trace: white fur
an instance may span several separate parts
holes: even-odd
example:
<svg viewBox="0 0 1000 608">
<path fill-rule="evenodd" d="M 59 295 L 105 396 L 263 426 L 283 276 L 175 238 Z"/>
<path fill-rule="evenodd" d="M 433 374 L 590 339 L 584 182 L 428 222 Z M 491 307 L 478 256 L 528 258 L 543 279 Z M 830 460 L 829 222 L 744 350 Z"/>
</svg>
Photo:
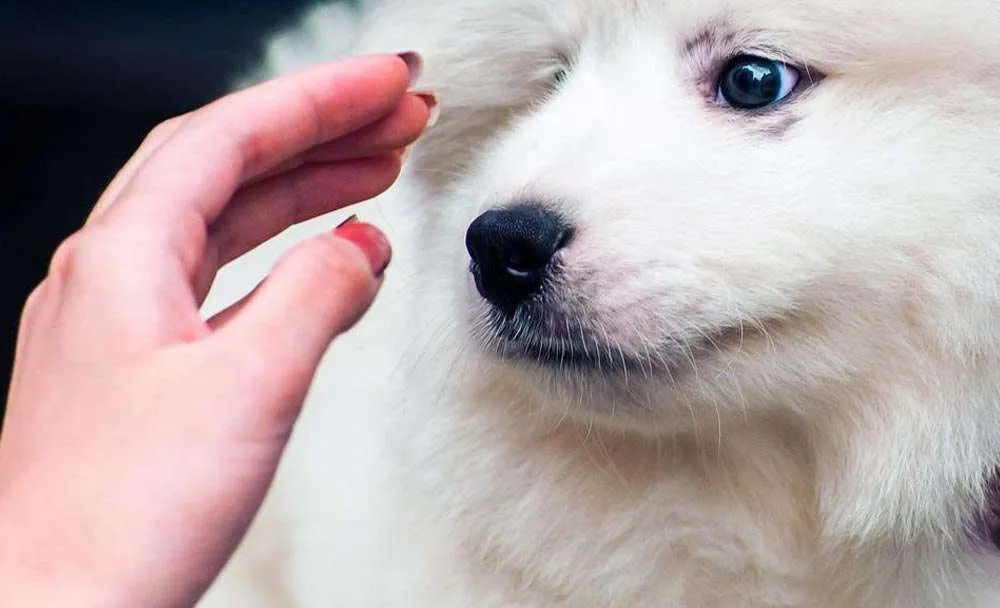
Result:
<svg viewBox="0 0 1000 608">
<path fill-rule="evenodd" d="M 442 121 L 415 147 L 399 185 L 358 212 L 388 230 L 395 246 L 394 263 L 374 311 L 333 349 L 321 370 L 269 502 L 240 553 L 205 602 L 205 606 L 407 606 L 418 607 L 585 606 L 992 607 L 1000 605 L 1000 555 L 983 543 L 974 525 L 1000 458 L 1000 8 L 990 0 L 795 0 L 402 0 L 377 3 L 361 27 L 356 52 L 419 50 L 427 61 L 422 87 L 439 93 Z M 627 378 L 548 371 L 498 360 L 482 342 L 484 306 L 471 283 L 463 233 L 479 212 L 527 198 L 546 202 L 572 219 L 578 234 L 561 256 L 564 290 L 585 322 L 611 344 L 606 357 L 646 356 L 651 368 Z M 755 117 L 711 103 L 713 69 L 734 52 L 769 49 L 826 77 L 769 117 Z M 330 34 L 324 7 L 303 28 L 275 38 L 264 75 L 346 53 Z M 217 308 L 246 291 L 288 245 L 337 222 L 328 216 L 291 230 L 223 272 L 208 308 Z M 693 356 L 694 372 L 673 377 L 652 366 L 665 344 L 705 335 L 718 339 L 718 351 Z M 554 88 L 550 78 L 568 56 L 569 79 Z"/>
</svg>

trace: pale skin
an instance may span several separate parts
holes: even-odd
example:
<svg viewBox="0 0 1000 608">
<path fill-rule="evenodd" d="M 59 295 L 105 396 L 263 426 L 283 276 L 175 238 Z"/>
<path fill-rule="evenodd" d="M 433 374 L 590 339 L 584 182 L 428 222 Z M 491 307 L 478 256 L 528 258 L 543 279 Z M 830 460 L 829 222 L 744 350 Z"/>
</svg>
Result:
<svg viewBox="0 0 1000 608">
<path fill-rule="evenodd" d="M 376 294 L 391 253 L 388 242 L 376 228 L 360 221 L 299 244 L 282 258 L 268 277 L 245 299 L 207 321 L 198 312 L 218 268 L 294 223 L 374 196 L 390 186 L 400 171 L 404 149 L 424 131 L 434 106 L 433 96 L 407 91 L 415 65 L 393 55 L 355 58 L 314 68 L 237 93 L 158 126 L 110 184 L 84 226 L 55 252 L 48 275 L 26 302 L 21 322 L 5 425 L 0 441 L 0 605 L 42 607 L 181 607 L 195 604 L 239 544 L 269 487 L 318 363 L 331 342 L 363 316 Z"/>
</svg>

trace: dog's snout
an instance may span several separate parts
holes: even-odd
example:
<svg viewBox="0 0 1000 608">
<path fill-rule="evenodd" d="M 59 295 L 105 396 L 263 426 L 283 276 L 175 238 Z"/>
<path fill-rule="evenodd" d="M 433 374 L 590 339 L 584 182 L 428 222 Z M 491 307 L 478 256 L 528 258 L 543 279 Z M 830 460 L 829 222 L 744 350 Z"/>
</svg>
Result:
<svg viewBox="0 0 1000 608">
<path fill-rule="evenodd" d="M 561 217 L 537 204 L 525 204 L 512 207 L 487 211 L 471 223 L 466 234 L 466 246 L 473 260 L 473 272 L 480 295 L 501 309 L 511 313 L 522 301 L 539 292 L 552 265 L 552 259 L 556 252 L 567 244 L 571 235 L 571 229 Z"/>
</svg>

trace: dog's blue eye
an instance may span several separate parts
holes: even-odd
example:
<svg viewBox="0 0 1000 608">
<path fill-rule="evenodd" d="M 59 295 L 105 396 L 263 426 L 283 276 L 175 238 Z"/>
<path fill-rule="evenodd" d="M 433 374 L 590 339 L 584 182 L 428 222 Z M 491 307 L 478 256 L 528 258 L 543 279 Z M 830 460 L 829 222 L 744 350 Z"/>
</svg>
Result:
<svg viewBox="0 0 1000 608">
<path fill-rule="evenodd" d="M 739 56 L 730 61 L 722 72 L 717 86 L 716 101 L 724 106 L 749 110 L 763 108 L 774 104 L 782 100 L 792 93 L 798 84 L 801 73 L 795 68 L 774 60 L 753 56 Z"/>
</svg>

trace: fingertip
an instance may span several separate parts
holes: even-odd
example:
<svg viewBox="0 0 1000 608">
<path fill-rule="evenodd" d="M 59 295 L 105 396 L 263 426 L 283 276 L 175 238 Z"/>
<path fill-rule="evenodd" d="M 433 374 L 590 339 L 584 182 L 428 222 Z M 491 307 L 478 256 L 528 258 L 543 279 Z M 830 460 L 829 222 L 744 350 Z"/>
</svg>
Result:
<svg viewBox="0 0 1000 608">
<path fill-rule="evenodd" d="M 408 51 L 397 54 L 397 56 L 402 59 L 407 68 L 408 76 L 408 88 L 411 88 L 417 84 L 422 76 L 424 62 L 422 57 L 417 51 Z"/>
<path fill-rule="evenodd" d="M 412 92 L 424 105 L 427 114 L 424 123 L 423 131 L 429 130 L 436 124 L 440 116 L 440 106 L 437 98 L 435 94 L 429 91 Z"/>
<path fill-rule="evenodd" d="M 376 226 L 358 221 L 356 217 L 343 223 L 334 230 L 333 235 L 351 243 L 365 255 L 372 273 L 376 278 L 381 277 L 391 260 L 392 251 L 391 246 L 386 236 Z"/>
</svg>

